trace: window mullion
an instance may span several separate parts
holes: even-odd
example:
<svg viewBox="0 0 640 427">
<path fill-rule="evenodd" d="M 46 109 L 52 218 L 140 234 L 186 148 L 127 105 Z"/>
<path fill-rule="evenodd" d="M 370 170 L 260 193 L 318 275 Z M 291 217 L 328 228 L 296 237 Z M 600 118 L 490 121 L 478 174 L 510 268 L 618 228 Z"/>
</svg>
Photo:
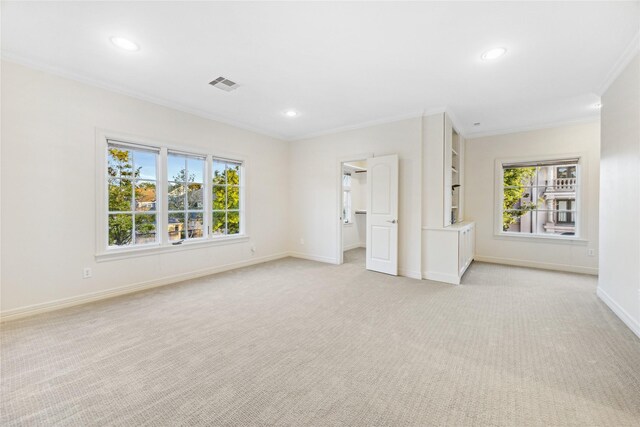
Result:
<svg viewBox="0 0 640 427">
<path fill-rule="evenodd" d="M 167 158 L 167 148 L 161 148 L 157 166 L 158 170 L 157 181 L 157 187 L 158 187 L 156 199 L 157 205 L 157 221 L 159 225 L 160 245 L 169 245 L 168 226 L 168 193 Z"/>
<path fill-rule="evenodd" d="M 209 239 L 212 235 L 211 225 L 212 209 L 212 193 L 213 189 L 212 182 L 212 162 L 213 160 L 211 155 L 207 155 L 205 161 L 204 179 L 203 188 L 203 226 L 206 233 L 205 237 Z"/>
</svg>

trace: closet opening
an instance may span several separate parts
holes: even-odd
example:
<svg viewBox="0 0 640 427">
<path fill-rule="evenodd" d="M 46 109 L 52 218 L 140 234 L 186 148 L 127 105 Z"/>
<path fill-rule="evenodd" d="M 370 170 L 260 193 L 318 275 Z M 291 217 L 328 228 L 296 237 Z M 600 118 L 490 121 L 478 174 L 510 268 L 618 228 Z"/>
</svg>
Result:
<svg viewBox="0 0 640 427">
<path fill-rule="evenodd" d="M 342 198 L 341 225 L 342 233 L 341 246 L 343 263 L 360 266 L 364 269 L 366 265 L 366 256 L 367 190 L 367 163 L 366 159 L 342 162 L 341 167 L 341 190 Z"/>
</svg>

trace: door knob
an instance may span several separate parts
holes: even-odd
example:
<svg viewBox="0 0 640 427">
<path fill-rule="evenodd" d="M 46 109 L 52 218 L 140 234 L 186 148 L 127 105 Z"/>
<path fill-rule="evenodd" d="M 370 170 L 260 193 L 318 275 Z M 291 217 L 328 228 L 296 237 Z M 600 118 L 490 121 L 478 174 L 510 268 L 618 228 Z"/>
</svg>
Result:
<svg viewBox="0 0 640 427">
<path fill-rule="evenodd" d="M 398 221 L 395 219 L 391 220 L 387 220 L 387 222 L 394 224 L 396 224 Z"/>
</svg>

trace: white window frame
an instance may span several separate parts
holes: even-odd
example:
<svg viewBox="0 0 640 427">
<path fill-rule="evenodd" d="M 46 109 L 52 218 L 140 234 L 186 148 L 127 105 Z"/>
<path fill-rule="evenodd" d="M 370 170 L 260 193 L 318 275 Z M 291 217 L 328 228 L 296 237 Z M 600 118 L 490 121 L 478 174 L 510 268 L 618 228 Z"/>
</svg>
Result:
<svg viewBox="0 0 640 427">
<path fill-rule="evenodd" d="M 168 252 L 188 250 L 211 246 L 239 243 L 248 241 L 250 237 L 248 232 L 247 215 L 248 209 L 247 170 L 248 158 L 242 155 L 216 150 L 215 154 L 206 153 L 201 149 L 193 149 L 180 145 L 137 136 L 133 136 L 112 131 L 97 129 L 96 134 L 96 248 L 95 257 L 97 261 L 108 261 Z M 118 247 L 108 247 L 108 196 L 107 173 L 108 161 L 107 148 L 110 140 L 123 146 L 158 149 L 156 192 L 157 238 L 155 243 Z M 204 183 L 204 221 L 203 226 L 207 237 L 180 241 L 168 241 L 168 199 L 167 152 L 201 157 L 205 158 Z M 232 235 L 213 235 L 211 231 L 211 183 L 213 158 L 225 158 L 241 164 L 240 181 L 240 233 Z"/>
<path fill-rule="evenodd" d="M 533 239 L 562 241 L 573 242 L 587 242 L 586 215 L 586 206 L 583 195 L 587 193 L 588 184 L 587 179 L 587 153 L 572 153 L 566 154 L 533 156 L 496 159 L 495 163 L 494 186 L 495 191 L 494 198 L 494 236 L 499 238 L 512 239 Z M 577 180 L 575 206 L 576 204 L 575 225 L 575 236 L 531 234 L 507 232 L 503 231 L 502 226 L 502 214 L 504 187 L 503 174 L 503 164 L 518 163 L 573 160 L 578 159 L 576 172 Z"/>
</svg>

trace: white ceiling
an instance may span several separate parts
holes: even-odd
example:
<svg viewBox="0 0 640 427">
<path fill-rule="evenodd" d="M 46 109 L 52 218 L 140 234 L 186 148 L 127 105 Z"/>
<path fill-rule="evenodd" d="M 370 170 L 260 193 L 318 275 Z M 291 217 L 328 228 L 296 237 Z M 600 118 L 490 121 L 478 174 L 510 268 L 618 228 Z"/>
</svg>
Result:
<svg viewBox="0 0 640 427">
<path fill-rule="evenodd" d="M 468 136 L 597 117 L 598 90 L 639 29 L 640 2 L 409 2 L 405 3 L 341 2 L 224 2 L 2 2 L 2 58 L 43 68 L 187 111 L 287 139 L 296 139 L 369 123 L 388 121 L 444 108 L 452 112 L 460 131 Z M 127 37 L 142 46 L 136 53 L 121 51 L 108 41 L 113 35 Z M 207 84 L 221 75 L 242 85 L 234 92 L 223 92 Z M 497 45 L 508 48 L 508 54 L 492 63 L 479 60 L 482 52 Z M 284 117 L 283 111 L 295 108 L 300 114 L 295 118 Z"/>
</svg>

